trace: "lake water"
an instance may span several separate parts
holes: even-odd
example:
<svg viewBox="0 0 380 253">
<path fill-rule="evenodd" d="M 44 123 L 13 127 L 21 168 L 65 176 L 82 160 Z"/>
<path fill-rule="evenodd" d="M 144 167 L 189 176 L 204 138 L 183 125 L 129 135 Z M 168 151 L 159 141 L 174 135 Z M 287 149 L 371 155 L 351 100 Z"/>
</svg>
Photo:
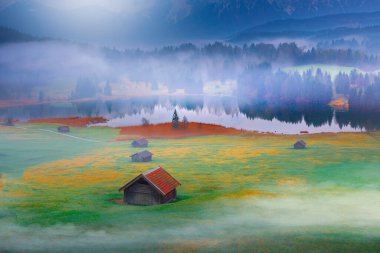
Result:
<svg viewBox="0 0 380 253">
<path fill-rule="evenodd" d="M 204 108 L 196 110 L 190 110 L 176 106 L 177 107 L 167 107 L 160 105 L 156 105 L 153 110 L 148 112 L 144 111 L 131 115 L 125 115 L 122 117 L 116 117 L 104 124 L 99 124 L 97 125 L 114 127 L 125 126 L 140 125 L 142 121 L 142 118 L 147 118 L 151 124 L 170 122 L 173 111 L 176 109 L 181 120 L 185 115 L 189 121 L 193 122 L 210 123 L 239 129 L 250 130 L 261 132 L 266 132 L 290 134 L 297 134 L 303 131 L 308 131 L 309 133 L 332 132 L 360 132 L 362 129 L 349 126 L 344 126 L 340 127 L 338 123 L 334 119 L 331 123 L 327 123 L 321 126 L 308 126 L 303 118 L 301 122 L 295 123 L 289 123 L 275 119 L 268 120 L 257 118 L 253 119 L 249 118 L 244 114 L 239 111 L 235 112 L 232 114 L 227 114 L 226 112 L 213 110 L 209 108 Z"/>
<path fill-rule="evenodd" d="M 185 115 L 189 121 L 222 125 L 222 126 L 254 131 L 290 134 L 297 134 L 304 130 L 310 133 L 331 132 L 358 132 L 368 130 L 379 130 L 379 114 L 371 112 L 337 111 L 327 106 L 321 105 L 304 106 L 300 108 L 292 106 L 270 106 L 265 104 L 241 105 L 238 99 L 233 97 L 209 97 L 205 96 L 183 97 L 163 97 L 133 98 L 125 100 L 104 101 L 98 100 L 77 103 L 56 103 L 0 109 L 0 118 L 10 117 L 22 120 L 41 118 L 83 116 L 102 116 L 110 120 L 103 125 L 113 127 L 139 125 L 142 123 L 142 118 L 147 118 L 151 124 L 170 122 L 175 108 L 181 120 Z"/>
</svg>

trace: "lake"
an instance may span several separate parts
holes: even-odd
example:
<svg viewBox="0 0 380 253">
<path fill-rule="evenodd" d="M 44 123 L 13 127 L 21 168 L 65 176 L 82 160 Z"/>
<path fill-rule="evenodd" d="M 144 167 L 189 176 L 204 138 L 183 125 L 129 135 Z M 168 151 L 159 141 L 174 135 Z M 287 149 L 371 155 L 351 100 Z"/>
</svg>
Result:
<svg viewBox="0 0 380 253">
<path fill-rule="evenodd" d="M 39 118 L 86 116 L 102 116 L 108 119 L 108 123 L 98 124 L 113 127 L 137 125 L 142 124 L 142 118 L 147 118 L 151 124 L 170 122 L 175 108 L 181 120 L 185 115 L 189 121 L 222 125 L 226 127 L 263 132 L 290 134 L 297 134 L 304 130 L 310 133 L 331 132 L 356 132 L 380 129 L 380 113 L 376 112 L 358 110 L 338 111 L 328 106 L 319 104 L 298 106 L 290 105 L 275 106 L 255 101 L 243 104 L 235 97 L 201 96 L 162 96 L 160 97 L 136 97 L 128 99 L 107 101 L 101 100 L 95 100 L 83 102 L 76 102 L 54 103 L 6 108 L 0 109 L 0 118 L 10 117 L 24 121 Z"/>
</svg>

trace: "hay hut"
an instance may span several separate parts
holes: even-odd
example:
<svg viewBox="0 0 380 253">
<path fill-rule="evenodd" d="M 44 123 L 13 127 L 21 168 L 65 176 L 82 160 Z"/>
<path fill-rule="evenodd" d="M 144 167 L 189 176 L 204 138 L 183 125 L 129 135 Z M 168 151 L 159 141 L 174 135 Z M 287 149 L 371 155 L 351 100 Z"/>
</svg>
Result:
<svg viewBox="0 0 380 253">
<path fill-rule="evenodd" d="M 148 145 L 148 140 L 144 139 L 137 139 L 139 140 L 135 140 L 132 142 L 132 146 L 136 148 L 138 148 L 147 147 Z"/>
<path fill-rule="evenodd" d="M 134 205 L 155 205 L 167 203 L 175 200 L 177 195 L 176 188 L 181 185 L 178 181 L 167 172 L 161 167 L 159 166 L 155 168 L 138 176 L 118 190 L 124 192 L 124 203 Z"/>
<path fill-rule="evenodd" d="M 69 133 L 70 131 L 70 127 L 68 126 L 59 126 L 57 129 L 59 133 Z"/>
<path fill-rule="evenodd" d="M 148 162 L 152 161 L 152 156 L 153 154 L 147 150 L 146 150 L 139 152 L 132 155 L 131 158 L 133 162 Z"/>
<path fill-rule="evenodd" d="M 13 122 L 12 118 L 9 118 L 1 125 L 6 126 L 14 126 L 14 122 Z"/>
<path fill-rule="evenodd" d="M 297 141 L 294 145 L 294 149 L 305 149 L 306 147 L 306 143 L 302 140 Z"/>
</svg>

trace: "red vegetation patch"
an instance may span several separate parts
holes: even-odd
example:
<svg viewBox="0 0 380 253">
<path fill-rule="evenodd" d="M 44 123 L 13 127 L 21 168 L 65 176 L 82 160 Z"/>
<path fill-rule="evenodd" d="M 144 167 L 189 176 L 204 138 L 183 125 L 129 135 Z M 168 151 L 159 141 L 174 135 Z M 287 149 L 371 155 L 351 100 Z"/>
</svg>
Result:
<svg viewBox="0 0 380 253">
<path fill-rule="evenodd" d="M 329 105 L 335 108 L 340 109 L 348 110 L 349 108 L 349 103 L 347 99 L 345 98 L 340 98 L 335 100 L 334 100 L 329 103 Z"/>
<path fill-rule="evenodd" d="M 173 129 L 171 123 L 164 123 L 155 125 L 141 126 L 136 126 L 120 127 L 120 135 L 135 135 L 147 138 L 182 138 L 198 136 L 221 135 L 237 135 L 242 133 L 243 131 L 232 128 L 228 128 L 221 126 L 217 125 L 200 123 L 188 123 L 187 127 L 183 128 Z M 124 138 L 119 138 L 116 140 L 130 140 L 130 138 Z"/>
<path fill-rule="evenodd" d="M 125 205 L 125 203 L 123 199 L 110 199 L 112 200 L 108 200 L 112 203 L 117 203 L 115 204 Z"/>
<path fill-rule="evenodd" d="M 101 117 L 88 117 L 84 118 L 74 117 L 70 117 L 68 118 L 53 118 L 37 119 L 31 120 L 27 123 L 44 123 L 59 124 L 72 126 L 79 127 L 84 127 L 88 125 L 88 124 L 103 123 L 107 121 L 107 120 Z"/>
</svg>

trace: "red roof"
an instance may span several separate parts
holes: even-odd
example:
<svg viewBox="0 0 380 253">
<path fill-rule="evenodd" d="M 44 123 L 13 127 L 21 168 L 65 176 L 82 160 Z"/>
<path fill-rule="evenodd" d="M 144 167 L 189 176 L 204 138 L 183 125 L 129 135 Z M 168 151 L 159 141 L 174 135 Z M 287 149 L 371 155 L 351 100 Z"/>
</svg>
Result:
<svg viewBox="0 0 380 253">
<path fill-rule="evenodd" d="M 167 194 L 181 184 L 160 166 L 143 174 L 144 178 L 154 185 L 157 189 L 161 191 L 161 193 L 165 195 Z"/>
<path fill-rule="evenodd" d="M 119 189 L 119 191 L 126 189 L 139 179 L 143 178 L 160 192 L 161 194 L 166 195 L 173 190 L 177 187 L 177 186 L 182 185 L 166 171 L 161 167 L 159 166 L 155 168 L 138 176 L 133 180 L 128 183 L 124 186 Z"/>
</svg>

